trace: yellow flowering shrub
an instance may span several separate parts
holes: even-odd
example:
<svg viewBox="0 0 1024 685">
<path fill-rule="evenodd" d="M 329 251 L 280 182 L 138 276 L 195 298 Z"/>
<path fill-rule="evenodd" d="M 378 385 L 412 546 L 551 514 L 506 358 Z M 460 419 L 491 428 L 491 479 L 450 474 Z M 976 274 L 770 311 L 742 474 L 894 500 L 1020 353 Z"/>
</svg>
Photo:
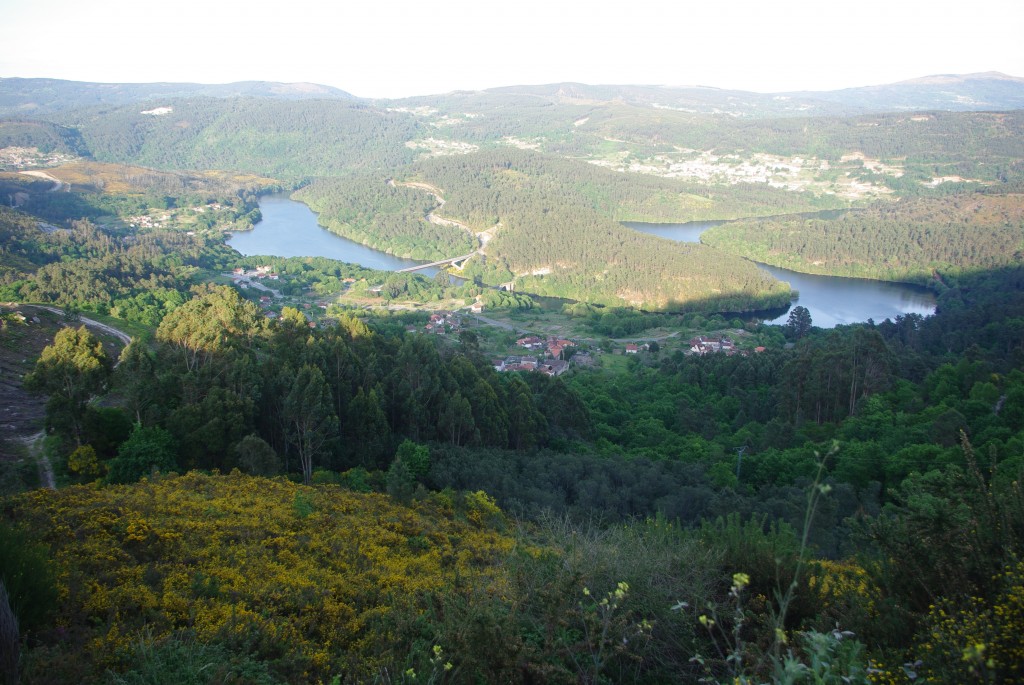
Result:
<svg viewBox="0 0 1024 685">
<path fill-rule="evenodd" d="M 927 618 L 921 639 L 912 656 L 921 663 L 919 674 L 924 682 L 977 682 L 1024 683 L 1024 574 L 1024 562 L 1020 562 L 992 581 L 1002 589 L 991 602 L 979 597 L 970 597 L 957 603 L 945 601 L 933 606 Z"/>
<path fill-rule="evenodd" d="M 890 657 L 885 664 L 875 661 L 870 676 L 871 682 L 886 685 L 921 683 L 1001 683 L 1012 685 L 1024 683 L 1024 591 L 1024 563 L 1018 563 L 993 579 L 993 585 L 1000 589 L 992 600 L 979 597 L 941 600 L 930 608 L 915 644 L 902 663 Z"/>
<path fill-rule="evenodd" d="M 882 596 L 881 590 L 863 567 L 851 560 L 836 561 L 820 559 L 809 561 L 807 582 L 818 611 L 818 630 L 828 630 L 838 624 L 844 629 L 859 631 L 878 617 L 878 609 Z"/>
<path fill-rule="evenodd" d="M 108 669 L 121 670 L 140 641 L 156 641 L 186 632 L 201 643 L 219 643 L 273 663 L 279 674 L 290 682 L 327 682 L 333 674 L 367 678 L 389 662 L 387 639 L 372 628 L 408 598 L 451 589 L 455 583 L 502 587 L 500 564 L 513 547 L 512 539 L 481 524 L 499 512 L 482 492 L 474 496 L 474 509 L 483 515 L 464 521 L 450 514 L 452 507 L 427 501 L 410 508 L 396 505 L 384 495 L 353 493 L 330 485 L 310 487 L 234 473 L 227 475 L 190 474 L 123 486 L 76 486 L 57 491 L 39 490 L 6 500 L 4 514 L 38 532 L 59 570 L 60 629 L 43 636 L 39 654 L 49 653 L 46 642 L 61 643 L 59 658 L 89 665 L 83 679 L 98 678 Z M 44 675 L 46 665 L 36 664 L 36 672 Z M 297 511 L 296 498 L 308 505 Z"/>
</svg>

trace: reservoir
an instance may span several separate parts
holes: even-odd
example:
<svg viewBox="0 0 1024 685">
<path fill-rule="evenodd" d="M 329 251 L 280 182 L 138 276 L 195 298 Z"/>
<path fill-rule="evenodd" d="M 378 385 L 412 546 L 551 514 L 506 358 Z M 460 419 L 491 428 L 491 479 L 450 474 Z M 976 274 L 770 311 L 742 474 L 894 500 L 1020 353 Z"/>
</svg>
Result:
<svg viewBox="0 0 1024 685">
<path fill-rule="evenodd" d="M 226 243 L 244 255 L 262 255 L 286 257 L 322 256 L 374 269 L 392 271 L 423 263 L 390 255 L 331 233 L 318 224 L 316 214 L 304 204 L 290 199 L 285 195 L 268 195 L 259 200 L 263 219 L 250 231 L 235 233 Z M 865 322 L 870 318 L 877 322 L 903 314 L 931 315 L 935 308 L 934 294 L 919 286 L 862 279 L 805 274 L 760 263 L 762 268 L 778 279 L 789 283 L 799 294 L 796 304 L 808 308 L 815 326 L 829 328 L 842 324 Z M 702 232 L 725 221 L 707 221 L 682 224 L 654 224 L 623 222 L 630 228 L 681 242 L 698 242 Z M 435 267 L 416 272 L 427 277 L 435 276 L 439 269 Z M 788 312 L 768 323 L 785 324 L 788 318 Z"/>
<path fill-rule="evenodd" d="M 814 326 L 831 329 L 837 325 L 865 322 L 869 319 L 880 322 L 887 318 L 892 319 L 901 314 L 931 315 L 935 310 L 935 297 L 931 292 L 921 286 L 872 280 L 807 274 L 758 263 L 759 267 L 779 280 L 787 282 L 800 294 L 795 303 L 809 309 Z M 700 235 L 710 227 L 726 223 L 722 220 L 679 224 L 650 224 L 624 221 L 626 227 L 681 242 L 700 242 Z M 786 324 L 789 312 L 766 322 L 774 324 Z"/>
<path fill-rule="evenodd" d="M 376 250 L 330 232 L 318 224 L 316 214 L 305 204 L 289 199 L 287 195 L 275 195 L 262 196 L 259 203 L 262 219 L 252 230 L 234 233 L 226 243 L 244 255 L 262 255 L 284 257 L 323 257 L 360 265 L 372 269 L 393 271 L 410 267 L 424 262 L 401 258 Z M 437 274 L 439 268 L 433 267 L 415 272 L 429 278 Z"/>
</svg>

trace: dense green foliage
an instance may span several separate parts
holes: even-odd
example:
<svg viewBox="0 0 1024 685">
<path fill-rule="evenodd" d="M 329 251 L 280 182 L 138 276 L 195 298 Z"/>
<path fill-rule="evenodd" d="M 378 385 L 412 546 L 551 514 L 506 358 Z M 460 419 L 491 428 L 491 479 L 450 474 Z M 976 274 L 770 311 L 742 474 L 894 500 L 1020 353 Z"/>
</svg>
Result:
<svg viewBox="0 0 1024 685">
<path fill-rule="evenodd" d="M 421 190 L 388 184 L 379 176 L 326 180 L 304 188 L 295 194 L 295 199 L 305 202 L 319 215 L 318 219 L 326 228 L 343 236 L 374 248 L 403 257 L 431 261 L 472 253 L 478 246 L 477 238 L 459 228 L 429 222 L 425 217 L 437 207 L 438 202 L 433 196 Z"/>
<path fill-rule="evenodd" d="M 1 280 L 7 298 L 70 305 L 103 313 L 113 312 L 125 318 L 155 325 L 164 314 L 180 304 L 200 269 L 224 269 L 235 257 L 219 238 L 170 230 L 157 231 L 128 238 L 100 229 L 87 220 L 74 221 L 70 229 L 45 232 L 18 213 L 0 207 L 0 233 L 3 237 L 3 251 L 0 255 L 6 267 Z"/>
<path fill-rule="evenodd" d="M 608 304 L 628 304 L 648 309 L 677 310 L 690 309 L 739 311 L 785 305 L 789 299 L 788 289 L 751 264 L 700 245 L 679 245 L 620 226 L 612 217 L 628 218 L 632 211 L 670 213 L 689 200 L 669 181 L 634 182 L 612 172 L 578 162 L 562 161 L 527 152 L 493 151 L 438 161 L 422 162 L 413 177 L 444 190 L 444 217 L 459 220 L 479 231 L 497 226 L 483 256 L 472 258 L 464 274 L 495 284 L 515 279 L 517 290 Z M 408 243 L 405 235 L 422 233 L 427 225 L 421 217 L 433 198 L 420 189 L 389 186 L 381 181 L 359 183 L 335 181 L 313 184 L 299 195 L 321 213 L 322 221 L 353 237 L 360 222 L 373 221 L 376 227 L 370 232 L 392 250 Z M 464 245 L 451 244 L 449 257 L 463 254 Z"/>
<path fill-rule="evenodd" d="M 295 309 L 270 323 L 229 288 L 209 288 L 162 319 L 153 350 L 129 346 L 115 374 L 115 384 L 144 425 L 101 459 L 113 480 L 153 469 L 276 469 L 310 480 L 386 490 L 399 502 L 444 507 L 444 495 L 426 495 L 424 488 L 491 492 L 507 510 L 533 522 L 519 544 L 544 546 L 534 552 L 489 557 L 504 589 L 498 598 L 452 581 L 391 605 L 387 615 L 337 640 L 322 654 L 259 640 L 240 652 L 214 607 L 233 579 L 209 564 L 189 571 L 194 605 L 208 607 L 193 631 L 170 622 L 150 639 L 131 632 L 139 617 L 126 597 L 83 587 L 61 608 L 65 616 L 89 615 L 89 606 L 117 606 L 118 634 L 101 621 L 105 644 L 88 654 L 131 678 L 162 650 L 226 649 L 228 662 L 270 677 L 306 680 L 354 661 L 428 673 L 435 643 L 452 663 L 453 680 L 525 680 L 522 669 L 564 682 L 591 673 L 631 682 L 696 679 L 701 673 L 689 657 L 712 653 L 721 638 L 703 630 L 695 612 L 670 610 L 673 604 L 718 605 L 716 621 L 742 621 L 742 642 L 717 647 L 742 652 L 750 665 L 769 654 L 776 630 L 853 629 L 877 665 L 924 659 L 924 669 L 941 676 L 967 667 L 944 659 L 927 636 L 936 631 L 958 649 L 984 643 L 996 673 L 1013 673 L 1022 655 L 972 616 L 993 615 L 1004 631 L 1019 626 L 1019 574 L 1013 566 L 1024 521 L 1017 484 L 1024 464 L 1024 375 L 1020 371 L 1024 273 L 1017 270 L 962 278 L 940 298 L 939 315 L 804 333 L 792 351 L 779 349 L 745 357 L 671 355 L 632 361 L 619 371 L 581 371 L 562 380 L 531 374 L 497 374 L 483 361 L 434 344 L 432 337 L 375 333 L 362 322 L 345 317 L 335 327 L 311 329 Z M 121 585 L 154 597 L 162 578 L 177 577 L 162 549 L 174 539 L 165 515 L 136 503 L 119 505 L 134 525 L 120 538 L 145 569 L 121 572 L 149 586 Z M 292 521 L 314 521 L 341 494 L 329 488 L 282 492 L 274 486 Z M 288 602 L 265 608 L 259 634 L 295 625 Z M 88 548 L 53 540 L 69 569 L 102 562 Z M 466 495 L 468 521 L 497 521 L 493 503 Z M 807 517 L 806 483 L 821 477 L 832 490 Z M 200 485 L 195 486 L 219 502 L 222 487 L 270 490 L 236 479 Z M 780 617 L 771 595 L 790 576 L 798 582 Z M 620 650 L 593 638 L 603 626 L 634 647 Z M 146 503 L 175 497 L 173 480 L 147 493 Z M 310 567 L 322 586 L 355 577 Z M 808 561 L 798 540 L 806 518 L 809 543 L 820 560 Z M 705 657 L 705 666 L 723 678 L 732 663 Z M 583 588 L 616 606 L 610 614 L 588 600 Z M 742 576 L 742 589 L 726 591 L 717 580 Z M 729 619 L 725 607 L 743 595 L 746 608 Z M 206 518 L 175 515 L 176 525 L 201 525 Z M 38 504 L 18 510 L 17 520 L 39 516 Z M 403 546 L 426 549 L 412 528 Z M 178 610 L 154 604 L 162 621 Z M 306 550 L 294 557 L 312 563 L 321 557 Z M 405 558 L 392 546 L 389 564 Z"/>
<path fill-rule="evenodd" d="M 963 193 L 942 198 L 912 199 L 893 204 L 885 203 L 847 213 L 835 219 L 787 218 L 735 222 L 711 228 L 700 237 L 703 243 L 751 259 L 804 272 L 899 281 L 930 282 L 937 272 L 944 274 L 1014 265 L 1021 261 L 1024 242 L 1024 203 L 1020 194 Z"/>
<path fill-rule="evenodd" d="M 72 155 L 86 155 L 89 149 L 77 130 L 46 122 L 28 120 L 6 119 L 0 121 L 0 148 L 12 147 L 35 148 L 44 153 L 54 152 Z"/>
<path fill-rule="evenodd" d="M 403 143 L 416 135 L 417 123 L 408 115 L 386 113 L 362 104 L 334 100 L 288 101 L 253 98 L 169 99 L 161 104 L 174 110 L 162 116 L 141 114 L 139 105 L 81 110 L 61 114 L 55 120 L 79 131 L 93 157 L 101 161 L 139 164 L 166 169 L 220 169 L 243 170 L 284 178 L 301 178 L 313 175 L 333 175 L 360 168 L 386 169 L 409 162 L 412 154 Z"/>
</svg>

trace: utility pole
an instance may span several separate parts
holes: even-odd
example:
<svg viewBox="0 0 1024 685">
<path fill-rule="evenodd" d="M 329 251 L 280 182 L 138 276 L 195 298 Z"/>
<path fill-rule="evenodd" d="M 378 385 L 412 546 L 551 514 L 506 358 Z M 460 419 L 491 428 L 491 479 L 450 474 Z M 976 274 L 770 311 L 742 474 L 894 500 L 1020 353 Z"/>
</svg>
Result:
<svg viewBox="0 0 1024 685">
<path fill-rule="evenodd" d="M 741 446 L 743 447 L 736 448 L 737 453 L 737 457 L 736 476 L 738 483 L 740 476 L 740 472 L 742 457 L 744 453 L 747 448 L 747 445 Z"/>
</svg>

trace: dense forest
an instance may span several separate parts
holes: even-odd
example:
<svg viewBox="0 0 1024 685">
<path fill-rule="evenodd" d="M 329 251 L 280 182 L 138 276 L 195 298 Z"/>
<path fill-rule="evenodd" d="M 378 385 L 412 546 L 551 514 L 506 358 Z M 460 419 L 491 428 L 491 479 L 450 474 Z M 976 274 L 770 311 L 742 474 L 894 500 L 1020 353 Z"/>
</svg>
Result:
<svg viewBox="0 0 1024 685">
<path fill-rule="evenodd" d="M 490 151 L 448 159 L 424 161 L 414 167 L 408 179 L 441 188 L 444 196 L 443 217 L 460 221 L 479 232 L 490 229 L 493 234 L 482 255 L 470 261 L 463 273 L 493 285 L 515 280 L 517 290 L 607 304 L 627 304 L 644 308 L 675 311 L 690 309 L 740 311 L 787 305 L 789 290 L 750 263 L 699 245 L 679 245 L 622 227 L 614 220 L 641 216 L 663 218 L 682 212 L 693 199 L 670 181 L 648 179 L 639 182 L 593 166 L 520 151 Z M 426 235 L 443 227 L 430 226 L 422 217 L 436 200 L 422 190 L 385 184 L 382 179 L 322 181 L 304 188 L 297 196 L 319 212 L 327 225 L 354 239 L 369 234 L 395 252 L 408 243 L 407 235 Z M 463 242 L 450 244 L 448 257 L 466 253 L 466 233 L 449 227 Z M 358 227 L 372 221 L 372 229 Z"/>
<path fill-rule="evenodd" d="M 908 199 L 896 204 L 879 204 L 862 210 L 852 211 L 830 220 L 801 217 L 792 217 L 735 222 L 710 229 L 700 237 L 703 243 L 750 259 L 804 272 L 926 283 L 936 274 L 997 268 L 1021 263 L 1024 240 L 1024 206 L 1020 192 L 997 191 L 982 193 L 962 193 L 945 197 Z"/>
<path fill-rule="evenodd" d="M 395 185 L 378 176 L 324 180 L 303 188 L 295 194 L 294 198 L 304 202 L 319 214 L 318 221 L 328 229 L 352 240 L 398 256 L 431 261 L 470 253 L 479 246 L 476 237 L 463 229 L 428 221 L 426 217 L 438 207 L 438 199 L 423 190 Z"/>
<path fill-rule="evenodd" d="M 349 170 L 364 168 L 382 169 L 401 165 L 412 159 L 412 152 L 403 143 L 417 135 L 417 124 L 409 115 L 387 113 L 361 104 L 342 101 L 292 101 L 251 98 L 194 98 L 169 100 L 160 103 L 171 110 L 165 115 L 142 114 L 138 105 L 77 110 L 53 116 L 55 122 L 79 131 L 91 154 L 99 161 L 139 164 L 165 169 L 221 169 L 259 173 L 292 180 L 315 175 L 336 175 Z"/>
</svg>

